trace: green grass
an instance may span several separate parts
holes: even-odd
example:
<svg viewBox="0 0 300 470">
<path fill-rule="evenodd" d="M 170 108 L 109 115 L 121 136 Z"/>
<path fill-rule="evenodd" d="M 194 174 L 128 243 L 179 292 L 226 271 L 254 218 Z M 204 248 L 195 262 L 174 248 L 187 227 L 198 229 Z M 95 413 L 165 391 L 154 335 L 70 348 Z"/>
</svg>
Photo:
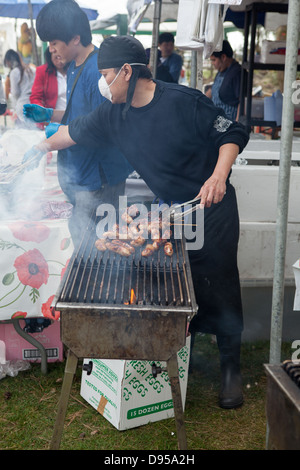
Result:
<svg viewBox="0 0 300 470">
<path fill-rule="evenodd" d="M 269 342 L 243 343 L 242 350 L 242 368 L 245 402 L 242 407 L 232 410 L 224 410 L 218 407 L 219 377 L 218 350 L 210 335 L 196 337 L 194 356 L 195 367 L 189 377 L 185 410 L 185 424 L 189 450 L 265 450 L 266 427 L 265 408 L 266 378 L 263 364 L 269 362 Z M 42 376 L 40 365 L 34 363 L 29 370 L 21 372 L 15 377 L 6 377 L 0 380 L 0 450 L 41 450 L 48 449 L 52 435 L 64 372 L 65 363 L 48 363 L 48 375 Z M 91 407 L 80 395 L 81 367 L 78 367 L 74 378 L 60 449 L 68 450 L 177 450 L 175 419 L 167 419 L 125 431 L 119 431 Z M 283 344 L 283 359 L 290 357 L 291 352 L 289 344 Z"/>
</svg>

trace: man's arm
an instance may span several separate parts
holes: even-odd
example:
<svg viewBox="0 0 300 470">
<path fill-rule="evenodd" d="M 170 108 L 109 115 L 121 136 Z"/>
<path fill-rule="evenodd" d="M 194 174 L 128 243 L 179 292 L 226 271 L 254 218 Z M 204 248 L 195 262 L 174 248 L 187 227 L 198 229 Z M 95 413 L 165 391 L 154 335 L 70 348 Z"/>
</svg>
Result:
<svg viewBox="0 0 300 470">
<path fill-rule="evenodd" d="M 228 143 L 223 145 L 219 148 L 219 153 L 218 160 L 213 173 L 211 177 L 207 180 L 201 188 L 199 193 L 197 197 L 201 198 L 201 206 L 206 207 L 210 207 L 212 203 L 216 203 L 220 202 L 223 198 L 226 191 L 226 181 L 232 166 L 239 153 L 239 146 L 235 144 Z"/>
<path fill-rule="evenodd" d="M 44 140 L 39 144 L 35 147 L 44 152 L 48 152 L 57 150 L 61 150 L 67 148 L 76 144 L 76 142 L 71 138 L 69 134 L 69 130 L 68 126 L 61 125 L 58 129 L 58 131 L 49 138 Z"/>
</svg>

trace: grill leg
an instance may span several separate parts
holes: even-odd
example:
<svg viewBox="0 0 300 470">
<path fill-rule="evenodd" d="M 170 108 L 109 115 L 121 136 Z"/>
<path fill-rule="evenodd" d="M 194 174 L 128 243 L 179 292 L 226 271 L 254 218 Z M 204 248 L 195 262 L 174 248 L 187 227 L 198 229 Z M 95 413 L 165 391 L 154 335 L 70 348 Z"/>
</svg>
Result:
<svg viewBox="0 0 300 470">
<path fill-rule="evenodd" d="M 175 353 L 167 362 L 167 367 L 168 375 L 170 380 L 172 397 L 173 401 L 174 411 L 176 426 L 177 433 L 178 445 L 179 450 L 187 450 L 187 443 L 185 427 L 184 420 L 184 416 L 180 386 L 177 360 L 177 356 Z"/>
<path fill-rule="evenodd" d="M 58 408 L 54 430 L 52 438 L 50 445 L 50 450 L 59 450 L 61 440 L 67 408 L 67 407 L 72 385 L 73 379 L 77 369 L 78 359 L 71 350 L 69 350 L 65 368 L 64 378 Z"/>
</svg>

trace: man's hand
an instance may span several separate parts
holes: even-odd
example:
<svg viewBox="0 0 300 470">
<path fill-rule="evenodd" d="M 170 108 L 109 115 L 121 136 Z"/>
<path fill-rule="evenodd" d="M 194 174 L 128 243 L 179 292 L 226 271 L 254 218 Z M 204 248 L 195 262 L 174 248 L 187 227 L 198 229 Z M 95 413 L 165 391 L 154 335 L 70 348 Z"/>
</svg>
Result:
<svg viewBox="0 0 300 470">
<path fill-rule="evenodd" d="M 219 148 L 219 155 L 218 160 L 213 173 L 210 178 L 206 180 L 200 191 L 198 195 L 201 199 L 200 207 L 210 207 L 213 202 L 215 204 L 221 202 L 223 198 L 226 193 L 226 182 L 232 166 L 239 152 L 239 147 L 235 144 L 227 143 L 229 144 L 225 144 Z"/>
<path fill-rule="evenodd" d="M 26 169 L 26 171 L 35 169 L 39 164 L 43 156 L 44 154 L 45 156 L 45 151 L 40 150 L 40 149 L 35 146 L 34 146 L 26 152 L 23 157 L 22 164 L 26 164 L 25 171 Z"/>
<path fill-rule="evenodd" d="M 32 120 L 36 122 L 50 122 L 53 113 L 53 109 L 51 108 L 45 108 L 41 106 L 34 104 L 25 104 L 23 107 L 23 113 L 25 117 Z"/>
<path fill-rule="evenodd" d="M 223 198 L 226 192 L 226 180 L 222 179 L 218 179 L 216 176 L 212 175 L 204 184 L 201 189 L 198 195 L 201 200 L 200 207 L 210 207 L 212 203 L 220 203 Z"/>
</svg>

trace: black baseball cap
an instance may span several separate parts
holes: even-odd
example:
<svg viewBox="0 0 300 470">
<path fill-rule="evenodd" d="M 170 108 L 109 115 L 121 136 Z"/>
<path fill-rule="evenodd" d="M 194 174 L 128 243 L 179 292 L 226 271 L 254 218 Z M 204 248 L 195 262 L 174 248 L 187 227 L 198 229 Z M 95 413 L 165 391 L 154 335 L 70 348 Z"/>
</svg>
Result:
<svg viewBox="0 0 300 470">
<path fill-rule="evenodd" d="M 122 67 L 125 63 L 132 64 L 147 65 L 149 61 L 142 43 L 132 36 L 126 35 L 128 36 L 111 36 L 105 39 L 100 46 L 98 56 L 98 66 L 99 70 L 105 69 Z"/>
</svg>

